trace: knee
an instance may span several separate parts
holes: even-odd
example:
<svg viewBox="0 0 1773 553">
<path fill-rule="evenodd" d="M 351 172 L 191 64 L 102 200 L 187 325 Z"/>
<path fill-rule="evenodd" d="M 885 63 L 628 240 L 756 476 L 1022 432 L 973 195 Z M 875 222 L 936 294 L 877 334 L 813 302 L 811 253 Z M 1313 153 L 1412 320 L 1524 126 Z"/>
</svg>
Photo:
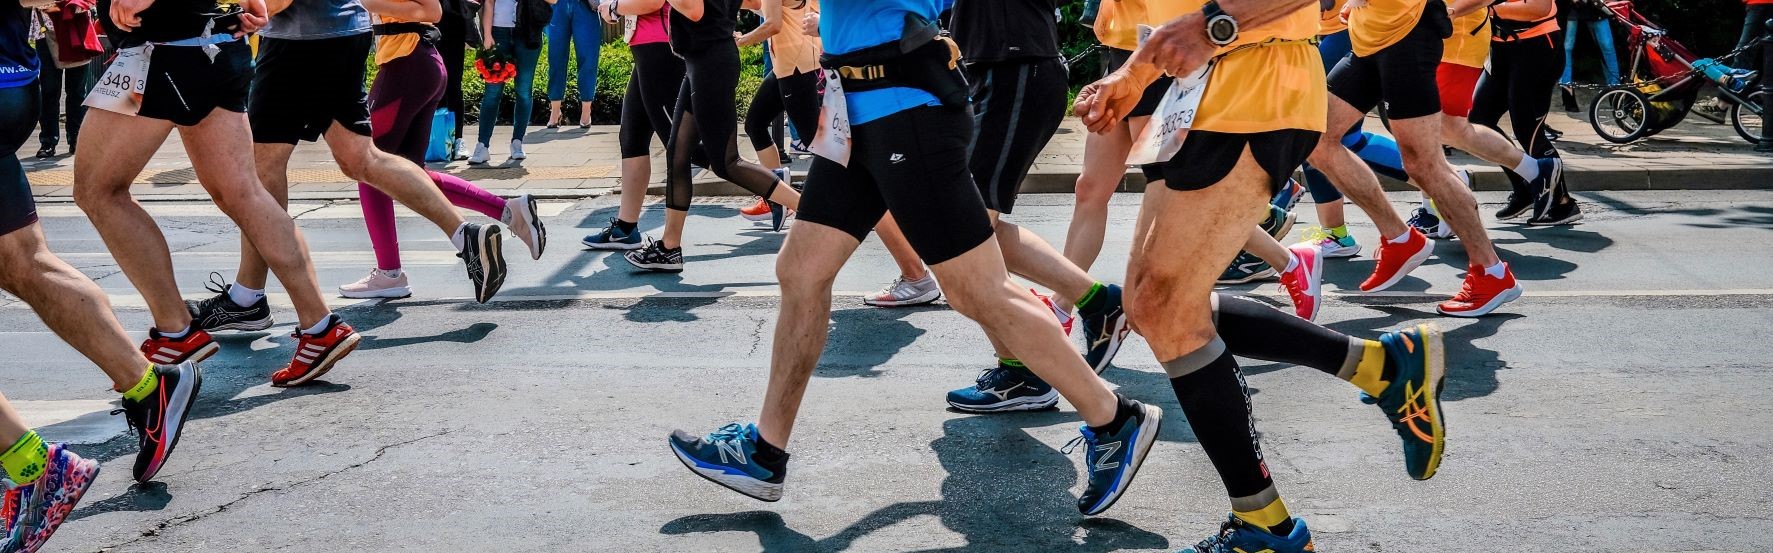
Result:
<svg viewBox="0 0 1773 553">
<path fill-rule="evenodd" d="M 803 297 L 824 295 L 828 296 L 831 292 L 838 271 L 821 267 L 809 267 L 806 263 L 786 255 L 777 257 L 776 272 L 779 284 L 784 294 Z"/>
<path fill-rule="evenodd" d="M 110 206 L 119 201 L 126 201 L 129 197 L 127 185 L 119 187 L 109 186 L 98 183 L 83 185 L 75 185 L 73 194 L 76 205 L 90 217 L 97 216 L 102 213 Z"/>
<path fill-rule="evenodd" d="M 341 173 L 351 180 L 361 182 L 367 182 L 367 170 L 373 154 L 369 153 L 352 153 L 343 155 L 334 154 L 334 158 Z"/>
<path fill-rule="evenodd" d="M 1079 175 L 1075 185 L 1075 194 L 1077 201 L 1077 207 L 1105 205 L 1111 198 L 1119 182 L 1115 180 L 1095 178 L 1087 173 Z"/>
</svg>

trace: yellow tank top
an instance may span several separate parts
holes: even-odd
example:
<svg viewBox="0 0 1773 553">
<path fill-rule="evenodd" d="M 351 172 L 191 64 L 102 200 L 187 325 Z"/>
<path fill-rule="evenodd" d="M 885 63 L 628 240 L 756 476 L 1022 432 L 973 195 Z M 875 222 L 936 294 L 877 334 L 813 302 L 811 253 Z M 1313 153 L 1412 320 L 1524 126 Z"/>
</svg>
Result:
<svg viewBox="0 0 1773 553">
<path fill-rule="evenodd" d="M 1427 0 L 1369 0 L 1364 4 L 1351 10 L 1348 20 L 1353 53 L 1360 56 L 1370 56 L 1402 40 L 1419 23 Z"/>
<path fill-rule="evenodd" d="M 375 62 L 378 66 L 411 54 L 420 41 L 420 37 L 413 33 L 406 33 L 395 35 L 382 35 L 376 37 L 375 56 Z M 377 15 L 372 15 L 378 23 L 400 23 L 408 21 L 397 18 Z"/>
<path fill-rule="evenodd" d="M 1219 57 L 1208 83 L 1193 129 L 1231 133 L 1252 133 L 1286 129 L 1324 131 L 1327 117 L 1327 86 L 1320 56 L 1312 40 L 1318 35 L 1320 23 L 1317 6 L 1312 4 L 1267 24 L 1240 30 L 1237 41 L 1218 50 Z M 1148 17 L 1156 25 L 1202 8 L 1204 0 L 1160 1 L 1149 6 Z"/>
<path fill-rule="evenodd" d="M 1489 54 L 1491 38 L 1491 27 L 1488 21 L 1489 9 L 1479 9 L 1454 19 L 1452 35 L 1444 40 L 1442 62 L 1471 67 L 1482 68 Z"/>
<path fill-rule="evenodd" d="M 772 67 L 773 72 L 778 78 L 791 76 L 796 72 L 811 73 L 819 67 L 819 59 L 821 52 L 821 42 L 819 38 L 806 35 L 801 28 L 806 13 L 819 11 L 819 0 L 806 0 L 801 7 L 789 7 L 790 4 L 798 4 L 800 0 L 786 0 L 781 13 L 783 28 L 769 39 Z"/>
</svg>

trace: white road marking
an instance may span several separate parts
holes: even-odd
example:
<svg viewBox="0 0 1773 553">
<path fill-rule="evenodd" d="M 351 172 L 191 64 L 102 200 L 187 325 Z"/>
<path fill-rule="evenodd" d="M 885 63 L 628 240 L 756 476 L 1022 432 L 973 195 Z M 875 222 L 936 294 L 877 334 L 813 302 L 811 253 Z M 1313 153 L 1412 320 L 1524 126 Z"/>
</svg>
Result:
<svg viewBox="0 0 1773 553">
<path fill-rule="evenodd" d="M 113 416 L 108 413 L 116 406 L 114 401 L 106 400 L 10 400 L 11 405 L 24 417 L 26 423 L 39 432 L 46 441 L 82 444 L 102 443 L 126 431 L 127 426 L 121 415 Z"/>
</svg>

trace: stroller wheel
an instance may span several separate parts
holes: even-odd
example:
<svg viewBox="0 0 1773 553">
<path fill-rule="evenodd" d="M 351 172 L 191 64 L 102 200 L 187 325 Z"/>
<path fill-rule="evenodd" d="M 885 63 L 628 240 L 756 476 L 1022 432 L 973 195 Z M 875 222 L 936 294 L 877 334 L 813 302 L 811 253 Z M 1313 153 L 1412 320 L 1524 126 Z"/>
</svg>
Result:
<svg viewBox="0 0 1773 553">
<path fill-rule="evenodd" d="M 1737 133 L 1751 144 L 1758 144 L 1764 132 L 1764 114 L 1756 112 L 1763 104 L 1763 99 L 1766 93 L 1758 91 L 1747 96 L 1746 101 L 1733 104 L 1729 110 L 1729 120 Z"/>
<path fill-rule="evenodd" d="M 1648 119 L 1653 117 L 1647 96 L 1637 90 L 1629 88 L 1615 88 L 1604 92 L 1594 98 L 1590 106 L 1589 113 L 1589 120 L 1597 135 L 1610 142 L 1622 144 L 1632 142 L 1651 134 L 1652 124 Z"/>
</svg>

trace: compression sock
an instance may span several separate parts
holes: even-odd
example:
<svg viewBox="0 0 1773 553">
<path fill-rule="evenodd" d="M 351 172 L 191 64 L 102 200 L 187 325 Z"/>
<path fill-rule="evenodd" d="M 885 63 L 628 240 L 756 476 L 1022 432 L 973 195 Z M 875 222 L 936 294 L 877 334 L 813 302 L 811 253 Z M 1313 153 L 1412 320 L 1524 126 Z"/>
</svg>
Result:
<svg viewBox="0 0 1773 553">
<path fill-rule="evenodd" d="M 459 252 L 464 250 L 466 243 L 466 231 L 468 223 L 464 222 L 455 229 L 451 234 L 449 239 L 454 247 Z"/>
<path fill-rule="evenodd" d="M 1268 529 L 1282 524 L 1277 519 L 1286 517 L 1278 495 L 1259 448 L 1259 436 L 1254 427 L 1247 388 L 1243 377 L 1225 341 L 1216 335 L 1211 341 L 1194 351 L 1162 363 L 1186 419 L 1197 439 L 1219 474 L 1238 516 Z"/>
<path fill-rule="evenodd" d="M 33 483 L 42 476 L 47 465 L 47 445 L 35 431 L 28 431 L 0 455 L 0 463 L 4 468 L 7 477 L 13 484 L 22 486 Z"/>
<path fill-rule="evenodd" d="M 1511 169 L 1526 181 L 1534 180 L 1540 175 L 1538 160 L 1531 156 L 1523 155 L 1521 162 Z"/>
<path fill-rule="evenodd" d="M 122 392 L 123 399 L 130 401 L 141 401 L 150 396 L 152 392 L 158 388 L 159 378 L 153 365 L 149 365 L 140 381 L 130 388 Z"/>
<path fill-rule="evenodd" d="M 1350 382 L 1374 396 L 1383 391 L 1397 370 L 1388 360 L 1379 342 L 1351 337 L 1242 296 L 1218 293 L 1214 300 L 1215 318 L 1219 335 L 1233 354 L 1249 358 L 1307 366 Z"/>
<path fill-rule="evenodd" d="M 236 282 L 229 285 L 227 292 L 231 301 L 241 307 L 251 307 L 266 297 L 264 290 L 245 287 Z"/>
<path fill-rule="evenodd" d="M 633 233 L 637 228 L 637 222 L 622 221 L 618 218 L 613 221 L 613 225 L 614 227 L 627 233 Z"/>
<path fill-rule="evenodd" d="M 1073 303 L 1080 313 L 1095 313 L 1106 307 L 1109 300 L 1105 284 L 1101 282 L 1096 282 L 1079 298 Z"/>
<path fill-rule="evenodd" d="M 1117 404 L 1115 416 L 1108 424 L 1098 427 L 1091 427 L 1091 430 L 1099 435 L 1106 433 L 1111 434 L 1120 431 L 1126 423 L 1141 412 L 1139 406 L 1131 400 L 1116 393 Z"/>
</svg>

